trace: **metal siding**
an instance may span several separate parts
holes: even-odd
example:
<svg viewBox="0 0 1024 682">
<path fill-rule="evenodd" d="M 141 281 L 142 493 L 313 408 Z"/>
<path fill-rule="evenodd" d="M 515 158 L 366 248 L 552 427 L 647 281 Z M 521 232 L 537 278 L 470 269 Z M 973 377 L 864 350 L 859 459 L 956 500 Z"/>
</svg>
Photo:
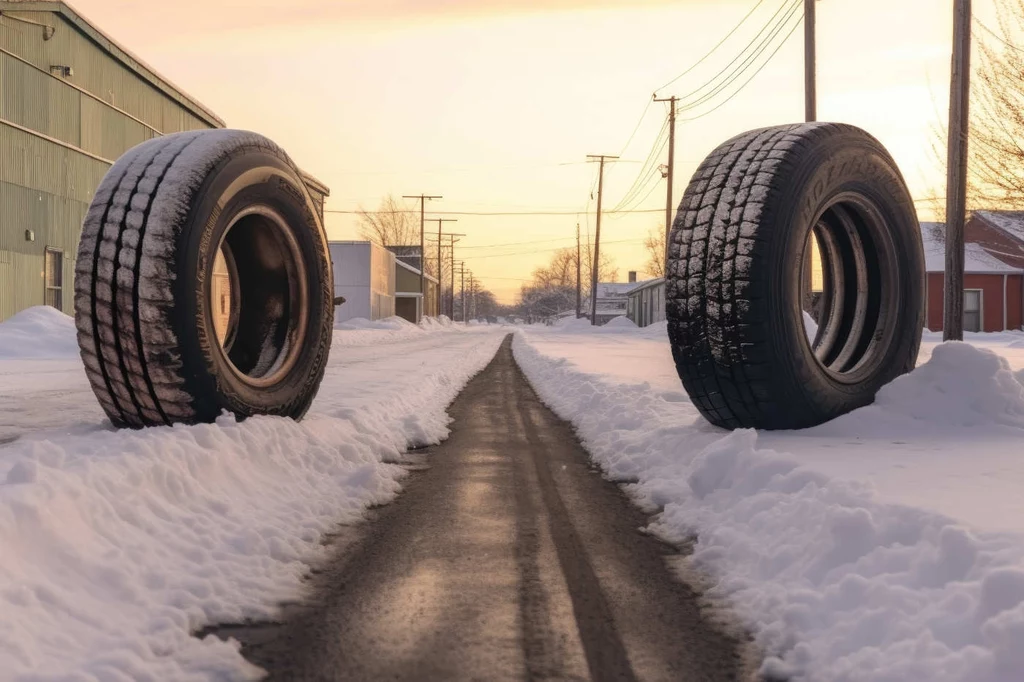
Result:
<svg viewBox="0 0 1024 682">
<path fill-rule="evenodd" d="M 58 27 L 51 41 L 42 41 L 42 28 L 0 18 L 0 47 L 30 63 L 0 52 L 0 118 L 112 161 L 132 147 L 159 134 L 146 125 L 166 133 L 211 127 L 106 53 L 64 19 L 51 12 L 19 12 L 20 16 Z M 47 247 L 63 250 L 63 309 L 70 313 L 76 255 L 81 225 L 95 190 L 110 164 L 7 124 L 0 120 L 0 321 L 27 307 L 44 303 L 44 254 Z M 71 65 L 75 74 L 67 80 L 49 75 L 49 65 Z M 25 240 L 26 228 L 35 232 L 35 241 Z"/>
<path fill-rule="evenodd" d="M 66 65 L 74 68 L 74 75 L 68 80 L 99 99 L 123 110 L 131 116 L 164 133 L 210 128 L 211 126 L 184 109 L 181 105 L 112 57 L 62 17 L 53 12 L 11 12 L 10 14 L 55 26 L 56 30 L 51 40 L 43 41 L 41 28 L 8 19 L 0 19 L 0 47 L 10 51 L 47 73 L 35 72 L 47 79 L 50 65 Z M 128 139 L 138 139 L 138 133 L 128 132 Z M 57 86 L 61 79 L 49 79 Z"/>
</svg>

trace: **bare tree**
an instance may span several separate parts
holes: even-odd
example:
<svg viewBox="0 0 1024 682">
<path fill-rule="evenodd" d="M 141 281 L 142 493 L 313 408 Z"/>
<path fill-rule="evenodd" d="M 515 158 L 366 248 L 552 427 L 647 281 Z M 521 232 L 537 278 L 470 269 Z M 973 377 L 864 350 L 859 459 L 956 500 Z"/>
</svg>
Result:
<svg viewBox="0 0 1024 682">
<path fill-rule="evenodd" d="M 644 247 L 648 255 L 648 259 L 645 268 L 646 273 L 654 277 L 663 277 L 665 274 L 665 237 L 664 226 L 660 225 L 656 225 L 650 229 L 644 241 Z"/>
<path fill-rule="evenodd" d="M 974 31 L 980 58 L 972 76 L 969 133 L 967 206 L 969 210 L 982 209 L 1024 210 L 1024 47 L 1018 46 L 1020 36 L 1024 35 L 1024 0 L 999 0 L 996 26 L 990 27 L 976 22 Z M 934 153 L 941 167 L 945 168 L 947 128 L 943 126 L 935 129 Z M 944 219 L 944 189 L 931 202 L 939 221 Z"/>
<path fill-rule="evenodd" d="M 420 245 L 420 229 L 419 216 L 400 203 L 394 196 L 390 194 L 382 199 L 376 211 L 369 211 L 361 207 L 357 210 L 360 237 L 384 246 Z"/>
</svg>

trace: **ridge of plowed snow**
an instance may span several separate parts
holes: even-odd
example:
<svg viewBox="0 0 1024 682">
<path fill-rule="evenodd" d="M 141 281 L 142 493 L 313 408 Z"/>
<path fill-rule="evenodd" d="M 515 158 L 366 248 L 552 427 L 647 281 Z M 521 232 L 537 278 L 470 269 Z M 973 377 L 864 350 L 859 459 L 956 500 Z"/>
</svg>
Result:
<svg viewBox="0 0 1024 682">
<path fill-rule="evenodd" d="M 676 543 L 696 535 L 695 551 L 687 561 L 709 578 L 708 594 L 729 606 L 766 654 L 763 672 L 796 680 L 842 682 L 1016 682 L 1024 678 L 1024 533 L 996 533 L 971 528 L 943 514 L 879 500 L 868 485 L 858 480 L 832 477 L 803 465 L 798 458 L 758 446 L 763 436 L 752 430 L 724 431 L 708 425 L 683 396 L 652 388 L 641 365 L 652 344 L 638 332 L 632 372 L 603 370 L 591 355 L 611 348 L 617 362 L 628 362 L 624 340 L 592 337 L 601 344 L 588 349 L 576 335 L 571 345 L 556 335 L 532 330 L 515 336 L 515 357 L 542 399 L 559 415 L 573 423 L 586 448 L 611 479 L 635 481 L 626 487 L 638 505 L 658 513 L 650 529 Z M 1004 359 L 964 343 L 936 346 L 927 364 L 883 389 L 877 403 L 817 429 L 769 437 L 782 444 L 829 432 L 869 434 L 874 421 L 887 418 L 890 429 L 899 421 L 904 435 L 956 429 L 985 434 L 980 425 L 1009 429 L 1024 426 L 1022 389 Z M 586 357 L 586 371 L 571 360 Z M 848 439 L 831 438 L 833 447 Z M 928 468 L 927 454 L 919 465 Z"/>
<path fill-rule="evenodd" d="M 0 359 L 73 357 L 79 354 L 73 318 L 49 306 L 37 306 L 23 310 L 0 323 Z"/>
<path fill-rule="evenodd" d="M 260 672 L 241 657 L 236 644 L 210 636 L 200 640 L 189 634 L 208 624 L 274 617 L 281 602 L 298 598 L 309 563 L 324 554 L 323 536 L 339 523 L 357 521 L 367 506 L 388 501 L 397 494 L 405 470 L 391 463 L 408 446 L 437 442 L 449 433 L 446 406 L 495 353 L 503 335 L 481 331 L 418 332 L 418 338 L 383 345 L 343 346 L 332 355 L 323 384 L 309 415 L 300 424 L 284 418 L 256 417 L 239 422 L 227 415 L 214 424 L 113 431 L 96 424 L 88 434 L 57 429 L 28 435 L 0 447 L 0 681 L 37 679 L 198 681 L 258 679 Z M 76 382 L 75 400 L 92 400 L 79 362 L 68 362 L 61 371 Z M 60 411 L 62 396 L 26 387 L 25 394 L 41 410 Z M 32 368 L 12 360 L 0 363 L 4 373 L 23 366 L 31 377 Z"/>
</svg>

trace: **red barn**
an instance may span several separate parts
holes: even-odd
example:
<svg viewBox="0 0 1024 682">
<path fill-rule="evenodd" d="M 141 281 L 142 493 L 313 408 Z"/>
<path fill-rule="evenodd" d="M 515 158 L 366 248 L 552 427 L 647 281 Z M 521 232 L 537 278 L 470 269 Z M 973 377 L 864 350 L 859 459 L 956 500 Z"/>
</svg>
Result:
<svg viewBox="0 0 1024 682">
<path fill-rule="evenodd" d="M 975 211 L 965 228 L 964 330 L 989 332 L 1023 328 L 1024 324 L 1024 212 Z M 940 223 L 921 223 L 927 271 L 926 326 L 933 331 L 941 331 L 943 324 L 943 305 L 944 247 L 945 225 Z"/>
</svg>

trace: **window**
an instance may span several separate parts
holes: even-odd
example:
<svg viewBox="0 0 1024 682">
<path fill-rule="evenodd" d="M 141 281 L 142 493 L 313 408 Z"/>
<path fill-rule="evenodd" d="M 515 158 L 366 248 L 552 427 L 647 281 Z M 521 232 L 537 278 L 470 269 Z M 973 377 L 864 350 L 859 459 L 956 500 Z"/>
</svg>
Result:
<svg viewBox="0 0 1024 682">
<path fill-rule="evenodd" d="M 964 289 L 963 322 L 964 331 L 973 332 L 978 332 L 982 331 L 982 290 L 978 289 Z"/>
<path fill-rule="evenodd" d="M 45 286 L 44 299 L 45 304 L 63 311 L 62 300 L 63 260 L 63 251 L 48 248 L 45 250 L 44 273 Z"/>
</svg>

